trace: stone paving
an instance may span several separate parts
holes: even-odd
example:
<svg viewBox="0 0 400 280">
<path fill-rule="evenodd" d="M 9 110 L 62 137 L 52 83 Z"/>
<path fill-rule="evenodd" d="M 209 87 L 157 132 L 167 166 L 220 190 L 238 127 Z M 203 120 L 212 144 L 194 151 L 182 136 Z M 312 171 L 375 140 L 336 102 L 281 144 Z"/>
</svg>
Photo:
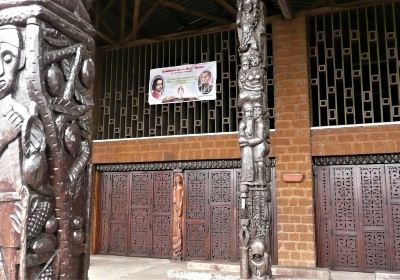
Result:
<svg viewBox="0 0 400 280">
<path fill-rule="evenodd" d="M 167 280 L 167 272 L 173 270 L 183 270 L 187 269 L 187 262 L 174 262 L 168 259 L 141 258 L 133 257 L 126 257 L 103 255 L 95 255 L 91 257 L 91 263 L 89 271 L 89 279 L 92 280 Z M 350 272 L 332 271 L 331 274 L 332 280 L 375 280 L 375 273 L 358 273 Z M 191 280 L 201 280 L 192 278 Z"/>
</svg>

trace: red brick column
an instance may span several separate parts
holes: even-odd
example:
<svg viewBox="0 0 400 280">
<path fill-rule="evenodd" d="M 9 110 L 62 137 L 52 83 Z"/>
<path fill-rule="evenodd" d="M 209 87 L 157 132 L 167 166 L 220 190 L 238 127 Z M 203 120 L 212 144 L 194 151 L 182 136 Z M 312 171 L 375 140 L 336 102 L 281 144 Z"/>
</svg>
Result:
<svg viewBox="0 0 400 280">
<path fill-rule="evenodd" d="M 304 266 L 312 267 L 316 265 L 315 240 L 315 228 L 313 204 L 313 192 L 311 150 L 310 121 L 309 90 L 308 83 L 306 17 L 298 15 L 292 20 L 275 19 L 272 24 L 273 38 L 276 123 L 276 130 L 274 150 L 276 159 L 278 243 L 278 251 L 279 265 Z M 282 180 L 282 173 L 304 173 L 304 180 L 300 183 L 288 183 Z"/>
</svg>

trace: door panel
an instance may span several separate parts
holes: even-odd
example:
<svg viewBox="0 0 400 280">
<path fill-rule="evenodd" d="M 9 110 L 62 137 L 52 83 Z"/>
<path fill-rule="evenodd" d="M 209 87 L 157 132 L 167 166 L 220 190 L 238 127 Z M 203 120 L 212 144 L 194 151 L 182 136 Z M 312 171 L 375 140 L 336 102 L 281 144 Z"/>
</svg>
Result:
<svg viewBox="0 0 400 280">
<path fill-rule="evenodd" d="M 396 209 L 400 204 L 400 199 L 395 197 L 399 187 L 399 175 L 400 165 L 380 165 L 341 166 L 317 167 L 316 174 L 316 206 L 318 261 L 319 266 L 340 270 L 371 272 L 377 270 L 397 270 L 398 260 L 395 254 L 400 251 L 396 244 L 400 238 L 396 233 L 399 228 L 395 227 L 396 215 Z"/>
<path fill-rule="evenodd" d="M 208 216 L 208 171 L 185 171 L 185 188 L 186 192 L 185 196 L 186 214 L 186 240 L 184 248 L 185 256 L 188 259 L 199 259 L 203 260 L 209 258 L 209 236 L 208 232 L 209 228 Z"/>
<path fill-rule="evenodd" d="M 158 172 L 153 174 L 153 218 L 152 231 L 153 247 L 152 256 L 160 258 L 167 258 L 171 256 L 171 239 L 172 241 L 171 232 L 172 227 L 171 220 L 171 212 L 173 177 L 171 172 Z"/>
<path fill-rule="evenodd" d="M 129 177 L 127 173 L 116 173 L 112 175 L 111 205 L 110 228 L 110 242 L 109 253 L 117 255 L 125 255 L 127 251 L 128 231 L 128 227 L 126 222 L 128 217 L 128 200 L 129 198 L 128 193 Z"/>
<path fill-rule="evenodd" d="M 130 190 L 131 188 L 130 203 L 131 207 L 130 212 L 130 241 L 129 256 L 150 256 L 152 248 L 152 232 L 151 225 L 152 217 L 151 213 L 152 201 L 152 173 L 148 172 L 130 172 L 131 180 Z"/>
</svg>

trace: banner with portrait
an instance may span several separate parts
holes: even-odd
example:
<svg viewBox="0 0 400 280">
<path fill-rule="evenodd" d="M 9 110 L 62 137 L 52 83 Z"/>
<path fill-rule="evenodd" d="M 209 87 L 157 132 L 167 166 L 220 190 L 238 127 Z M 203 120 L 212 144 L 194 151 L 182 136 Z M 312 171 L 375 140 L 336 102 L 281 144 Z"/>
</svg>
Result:
<svg viewBox="0 0 400 280">
<path fill-rule="evenodd" d="M 149 90 L 149 96 L 148 101 L 150 105 L 193 101 L 212 100 L 216 100 L 216 92 L 217 66 L 215 61 L 204 63 L 185 65 L 164 68 L 150 69 Z"/>
</svg>

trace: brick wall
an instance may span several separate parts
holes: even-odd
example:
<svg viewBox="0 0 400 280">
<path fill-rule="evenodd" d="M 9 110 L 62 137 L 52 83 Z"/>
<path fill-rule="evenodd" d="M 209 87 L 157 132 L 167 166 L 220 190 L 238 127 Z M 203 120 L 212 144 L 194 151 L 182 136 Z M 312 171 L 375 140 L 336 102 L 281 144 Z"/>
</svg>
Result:
<svg viewBox="0 0 400 280">
<path fill-rule="evenodd" d="M 278 243 L 278 257 L 279 265 L 302 266 L 316 266 L 314 218 L 313 203 L 310 121 L 308 77 L 307 66 L 307 49 L 306 18 L 298 15 L 295 19 L 287 21 L 276 19 L 272 23 L 273 38 L 275 94 L 276 129 L 275 141 L 277 201 Z M 298 172 L 306 175 L 302 183 L 287 183 L 282 180 L 282 173 Z"/>
<path fill-rule="evenodd" d="M 102 141 L 93 143 L 92 164 L 113 163 L 155 162 L 164 161 L 193 160 L 240 159 L 240 151 L 238 143 L 238 133 L 230 133 L 228 134 L 205 135 L 195 136 L 182 136 L 161 137 L 141 139 L 135 139 L 112 141 Z M 272 132 L 271 137 L 271 142 L 274 143 L 274 137 Z"/>
<path fill-rule="evenodd" d="M 382 124 L 380 125 L 374 125 L 362 126 L 321 129 L 314 129 L 311 131 L 312 143 L 312 156 L 338 155 L 345 155 L 391 153 L 398 153 L 400 150 L 400 124 Z"/>
</svg>

